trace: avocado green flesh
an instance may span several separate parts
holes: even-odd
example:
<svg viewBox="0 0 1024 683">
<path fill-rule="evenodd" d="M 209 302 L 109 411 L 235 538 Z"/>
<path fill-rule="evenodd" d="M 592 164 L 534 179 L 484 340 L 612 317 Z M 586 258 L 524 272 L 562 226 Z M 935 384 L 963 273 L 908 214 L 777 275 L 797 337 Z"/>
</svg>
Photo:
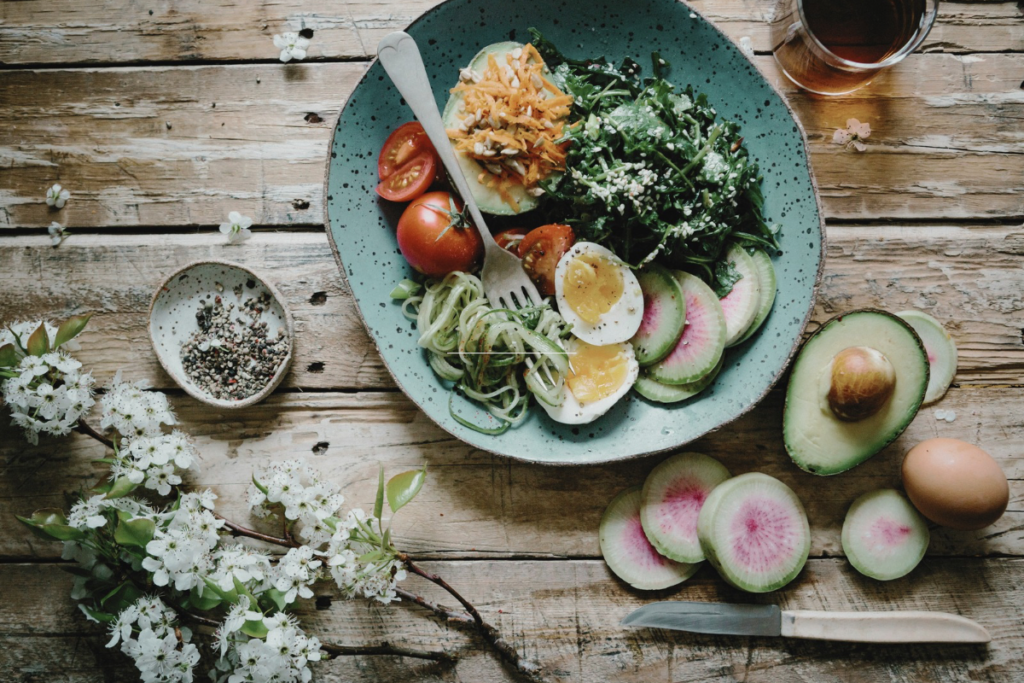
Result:
<svg viewBox="0 0 1024 683">
<path fill-rule="evenodd" d="M 513 186 L 508 192 L 519 205 L 518 212 L 505 202 L 498 191 L 479 182 L 478 178 L 481 173 L 488 173 L 485 167 L 462 152 L 456 150 L 456 157 L 469 185 L 474 198 L 482 212 L 497 215 L 517 215 L 536 208 L 539 203 L 539 198 L 532 196 L 521 186 Z M 521 43 L 506 41 L 487 46 L 476 55 L 468 67 L 480 74 L 486 69 L 488 55 L 493 54 L 500 65 L 505 62 L 505 55 L 517 48 L 523 48 Z M 464 96 L 460 93 L 452 93 L 441 115 L 446 128 L 457 128 L 462 120 L 472 112 L 459 111 Z"/>
<path fill-rule="evenodd" d="M 905 322 L 883 311 L 863 310 L 840 316 L 825 324 L 802 348 L 794 364 L 787 391 L 783 423 L 784 440 L 790 456 L 799 467 L 814 474 L 829 475 L 846 471 L 874 455 L 896 438 L 913 419 L 922 403 L 929 380 L 929 365 L 921 340 Z M 876 414 L 856 422 L 844 422 L 834 416 L 826 399 L 829 386 L 830 364 L 835 355 L 845 348 L 865 345 L 886 355 L 897 373 L 893 395 Z"/>
</svg>

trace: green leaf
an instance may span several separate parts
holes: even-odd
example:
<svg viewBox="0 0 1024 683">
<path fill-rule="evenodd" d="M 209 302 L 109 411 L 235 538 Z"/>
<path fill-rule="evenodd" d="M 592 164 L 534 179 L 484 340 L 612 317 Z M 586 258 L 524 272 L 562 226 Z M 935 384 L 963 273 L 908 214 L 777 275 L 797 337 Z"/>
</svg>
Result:
<svg viewBox="0 0 1024 683">
<path fill-rule="evenodd" d="M 33 534 L 46 540 L 80 540 L 85 537 L 85 533 L 78 529 L 67 525 L 67 521 L 62 510 L 55 508 L 47 508 L 35 511 L 31 517 L 14 516 L 31 530 Z"/>
<path fill-rule="evenodd" d="M 408 471 L 397 475 L 388 481 L 386 488 L 388 503 L 393 513 L 398 511 L 415 497 L 422 487 L 425 480 L 426 470 L 425 465 L 417 470 Z"/>
<path fill-rule="evenodd" d="M 111 483 L 110 487 L 106 494 L 106 499 L 114 499 L 123 497 L 129 494 L 136 489 L 139 485 L 130 481 L 127 477 L 121 477 Z"/>
<path fill-rule="evenodd" d="M 258 601 L 251 591 L 236 577 L 232 577 L 237 595 L 246 595 L 249 599 L 250 609 L 256 609 L 258 605 Z"/>
<path fill-rule="evenodd" d="M 227 591 L 222 590 L 216 583 L 207 577 L 204 577 L 204 581 L 207 587 L 208 588 L 221 598 L 222 601 L 232 604 L 236 603 L 238 600 L 238 592 L 234 589 Z"/>
<path fill-rule="evenodd" d="M 17 350 L 13 343 L 7 343 L 0 347 L 0 368 L 13 367 L 18 365 L 20 361 L 18 357 Z"/>
<path fill-rule="evenodd" d="M 277 608 L 277 609 L 282 611 L 286 608 L 288 603 L 285 600 L 285 594 L 275 588 L 271 588 L 261 594 L 261 597 L 265 597 L 272 601 L 272 602 Z"/>
<path fill-rule="evenodd" d="M 358 557 L 356 561 L 362 564 L 370 563 L 374 563 L 384 558 L 385 557 L 385 553 L 379 549 L 374 549 Z"/>
<path fill-rule="evenodd" d="M 155 534 L 155 521 L 145 518 L 138 518 L 129 521 L 119 520 L 114 533 L 114 540 L 120 545 L 144 548 L 152 539 Z"/>
<path fill-rule="evenodd" d="M 380 519 L 383 511 L 384 495 L 385 486 L 384 469 L 383 464 L 379 462 L 379 476 L 378 489 L 377 489 L 373 513 L 375 518 Z"/>
<path fill-rule="evenodd" d="M 39 327 L 31 334 L 28 340 L 26 348 L 29 354 L 35 356 L 41 356 L 47 353 L 50 349 L 48 336 L 45 327 L 45 323 L 40 323 Z"/>
<path fill-rule="evenodd" d="M 116 620 L 116 615 L 106 612 L 92 609 L 83 604 L 79 603 L 79 609 L 88 617 L 102 623 L 110 623 Z"/>
<path fill-rule="evenodd" d="M 54 348 L 57 348 L 74 338 L 83 331 L 92 315 L 90 312 L 89 314 L 74 316 L 65 321 L 59 328 L 56 334 L 54 342 Z"/>
<path fill-rule="evenodd" d="M 391 532 L 391 526 L 389 525 L 385 532 L 383 536 L 382 543 L 382 547 L 387 548 L 391 546 L 390 538 Z"/>
<path fill-rule="evenodd" d="M 202 611 L 206 611 L 217 607 L 222 601 L 221 597 L 214 591 L 204 591 L 204 595 L 200 596 L 194 587 L 189 595 L 189 602 L 195 608 Z"/>
<path fill-rule="evenodd" d="M 269 631 L 262 621 L 246 621 L 240 630 L 247 635 L 254 638 L 265 638 L 269 633 Z"/>
<path fill-rule="evenodd" d="M 252 477 L 252 482 L 257 488 L 261 492 L 265 495 L 269 494 L 268 493 L 268 488 L 263 485 L 256 479 L 254 475 Z"/>
</svg>

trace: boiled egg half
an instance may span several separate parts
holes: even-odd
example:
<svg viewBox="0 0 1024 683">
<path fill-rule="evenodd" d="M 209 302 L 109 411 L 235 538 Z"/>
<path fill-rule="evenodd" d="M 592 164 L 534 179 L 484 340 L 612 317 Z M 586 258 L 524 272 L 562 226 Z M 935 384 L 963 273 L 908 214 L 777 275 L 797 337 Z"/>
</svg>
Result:
<svg viewBox="0 0 1024 683">
<path fill-rule="evenodd" d="M 555 273 L 555 295 L 560 314 L 572 327 L 572 334 L 591 345 L 601 346 L 626 342 L 636 334 L 643 318 L 643 295 L 636 277 L 608 248 L 589 242 L 577 242 L 558 262 Z"/>
<path fill-rule="evenodd" d="M 600 346 L 596 346 L 578 339 L 568 339 L 563 343 L 571 365 L 564 383 L 560 406 L 550 406 L 542 401 L 538 402 L 553 420 L 566 424 L 583 424 L 591 422 L 602 416 L 629 391 L 638 377 L 639 369 L 632 345 L 626 342 Z"/>
</svg>

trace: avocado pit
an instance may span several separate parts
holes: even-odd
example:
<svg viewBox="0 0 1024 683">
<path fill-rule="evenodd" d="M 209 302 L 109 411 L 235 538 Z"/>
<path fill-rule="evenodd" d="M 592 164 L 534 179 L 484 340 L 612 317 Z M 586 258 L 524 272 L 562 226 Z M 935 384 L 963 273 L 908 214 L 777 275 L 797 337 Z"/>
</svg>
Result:
<svg viewBox="0 0 1024 683">
<path fill-rule="evenodd" d="M 849 422 L 860 421 L 878 413 L 894 393 L 896 382 L 896 372 L 888 358 L 878 350 L 867 346 L 855 346 L 844 349 L 835 355 L 831 364 L 831 379 L 827 399 L 831 411 L 838 419 Z"/>
</svg>

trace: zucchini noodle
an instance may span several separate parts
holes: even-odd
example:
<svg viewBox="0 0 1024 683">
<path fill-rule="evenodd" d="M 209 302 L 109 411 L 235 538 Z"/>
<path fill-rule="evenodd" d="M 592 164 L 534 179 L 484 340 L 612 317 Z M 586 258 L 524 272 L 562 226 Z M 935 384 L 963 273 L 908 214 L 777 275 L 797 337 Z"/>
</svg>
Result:
<svg viewBox="0 0 1024 683">
<path fill-rule="evenodd" d="M 559 341 L 570 333 L 562 317 L 547 304 L 515 311 L 491 307 L 480 279 L 471 274 L 456 271 L 439 280 L 426 280 L 423 295 L 411 295 L 403 301 L 403 313 L 417 324 L 420 335 L 418 344 L 427 350 L 429 365 L 440 378 L 455 382 L 455 389 L 481 404 L 504 424 L 498 429 L 478 427 L 452 412 L 454 418 L 466 426 L 485 433 L 500 433 L 524 420 L 528 411 L 530 393 L 552 406 L 560 404 L 564 382 L 569 369 L 568 356 Z"/>
</svg>

